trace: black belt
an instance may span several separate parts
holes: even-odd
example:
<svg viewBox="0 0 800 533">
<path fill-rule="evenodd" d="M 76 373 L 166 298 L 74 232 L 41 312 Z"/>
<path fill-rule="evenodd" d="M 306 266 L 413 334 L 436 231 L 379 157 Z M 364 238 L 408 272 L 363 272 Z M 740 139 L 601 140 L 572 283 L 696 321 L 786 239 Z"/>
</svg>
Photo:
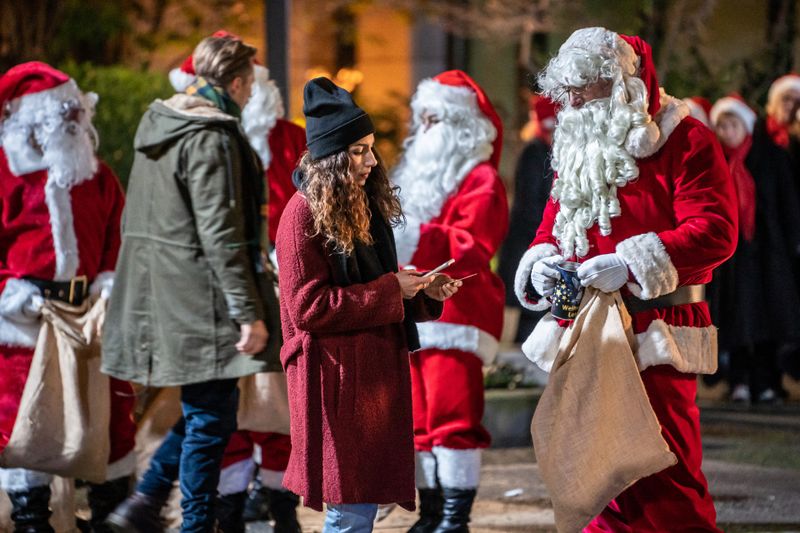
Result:
<svg viewBox="0 0 800 533">
<path fill-rule="evenodd" d="M 82 304 L 88 293 L 89 285 L 87 276 L 79 276 L 67 281 L 60 281 L 46 280 L 34 278 L 24 278 L 28 281 L 40 289 L 44 298 L 58 300 L 73 305 L 78 306 Z"/>
<path fill-rule="evenodd" d="M 623 296 L 623 300 L 630 314 L 634 314 L 654 309 L 658 309 L 681 305 L 699 303 L 705 301 L 705 285 L 693 285 L 681 286 L 671 293 L 647 300 L 643 300 L 631 295 Z"/>
</svg>

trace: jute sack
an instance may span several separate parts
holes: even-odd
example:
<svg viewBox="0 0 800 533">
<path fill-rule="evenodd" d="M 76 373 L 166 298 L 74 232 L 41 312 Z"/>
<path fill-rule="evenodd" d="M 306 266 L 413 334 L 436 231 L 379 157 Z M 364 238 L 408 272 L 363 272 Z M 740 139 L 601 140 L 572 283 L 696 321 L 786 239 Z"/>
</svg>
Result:
<svg viewBox="0 0 800 533">
<path fill-rule="evenodd" d="M 110 391 L 108 377 L 100 373 L 101 352 L 100 331 L 105 314 L 105 300 L 99 299 L 94 302 L 86 301 L 79 307 L 47 299 L 42 310 L 42 324 L 16 420 L 8 444 L 0 456 L 0 468 L 24 468 L 99 483 L 105 482 L 109 450 Z"/>
<path fill-rule="evenodd" d="M 243 430 L 289 434 L 290 430 L 288 395 L 286 377 L 283 372 L 264 372 L 240 378 L 238 384 L 240 396 L 237 418 L 238 429 Z"/>
<path fill-rule="evenodd" d="M 531 428 L 536 457 L 541 475 L 551 497 L 558 531 L 568 533 L 581 531 L 615 497 L 639 479 L 658 472 L 676 463 L 676 458 L 661 435 L 660 426 L 647 397 L 632 350 L 634 339 L 630 317 L 618 293 L 608 294 L 588 288 L 577 317 L 563 335 L 548 383 L 537 406 Z"/>
</svg>

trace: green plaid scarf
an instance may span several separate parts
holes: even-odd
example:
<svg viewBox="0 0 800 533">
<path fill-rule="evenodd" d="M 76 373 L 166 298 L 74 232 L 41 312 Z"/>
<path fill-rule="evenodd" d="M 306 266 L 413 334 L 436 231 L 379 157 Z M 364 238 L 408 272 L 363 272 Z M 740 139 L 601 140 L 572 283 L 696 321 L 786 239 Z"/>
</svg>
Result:
<svg viewBox="0 0 800 533">
<path fill-rule="evenodd" d="M 224 112 L 237 118 L 241 118 L 241 109 L 230 97 L 227 92 L 223 88 L 211 85 L 204 77 L 197 76 L 194 82 L 185 90 L 185 94 L 200 96 L 210 101 L 217 107 Z"/>
</svg>

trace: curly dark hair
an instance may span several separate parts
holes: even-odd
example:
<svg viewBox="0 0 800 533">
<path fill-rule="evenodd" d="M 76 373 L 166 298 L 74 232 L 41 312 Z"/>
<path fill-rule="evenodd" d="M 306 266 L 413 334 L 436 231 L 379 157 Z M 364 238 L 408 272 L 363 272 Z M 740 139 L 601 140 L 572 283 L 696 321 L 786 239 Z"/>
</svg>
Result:
<svg viewBox="0 0 800 533">
<path fill-rule="evenodd" d="M 314 219 L 315 235 L 322 235 L 325 239 L 325 243 L 336 252 L 350 254 L 354 249 L 356 240 L 369 245 L 374 244 L 370 232 L 370 219 L 373 214 L 370 209 L 370 198 L 377 207 L 385 221 L 394 227 L 401 224 L 404 220 L 398 195 L 399 188 L 391 184 L 381 158 L 374 151 L 378 164 L 372 169 L 364 187 L 359 185 L 350 172 L 350 160 L 347 150 L 314 161 L 308 151 L 302 156 L 299 166 L 304 176 L 300 189 L 306 197 Z"/>
</svg>

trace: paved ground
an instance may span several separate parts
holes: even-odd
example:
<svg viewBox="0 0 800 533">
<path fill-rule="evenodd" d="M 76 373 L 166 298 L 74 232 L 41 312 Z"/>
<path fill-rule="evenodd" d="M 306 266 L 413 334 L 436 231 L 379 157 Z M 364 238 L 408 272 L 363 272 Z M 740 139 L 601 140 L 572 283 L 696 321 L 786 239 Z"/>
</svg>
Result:
<svg viewBox="0 0 800 533">
<path fill-rule="evenodd" d="M 800 532 L 800 402 L 769 408 L 734 407 L 719 402 L 703 400 L 701 413 L 705 445 L 704 469 L 716 502 L 720 528 L 727 532 Z M 555 532 L 552 509 L 546 491 L 540 479 L 531 449 L 526 447 L 487 450 L 484 456 L 481 485 L 475 506 L 471 526 L 472 533 L 523 532 Z M 415 520 L 415 515 L 397 508 L 383 521 L 377 524 L 376 531 L 391 533 L 404 533 Z M 302 508 L 300 517 L 305 532 L 320 532 L 324 515 Z M 248 532 L 261 533 L 271 531 L 267 523 L 251 524 Z"/>
</svg>

